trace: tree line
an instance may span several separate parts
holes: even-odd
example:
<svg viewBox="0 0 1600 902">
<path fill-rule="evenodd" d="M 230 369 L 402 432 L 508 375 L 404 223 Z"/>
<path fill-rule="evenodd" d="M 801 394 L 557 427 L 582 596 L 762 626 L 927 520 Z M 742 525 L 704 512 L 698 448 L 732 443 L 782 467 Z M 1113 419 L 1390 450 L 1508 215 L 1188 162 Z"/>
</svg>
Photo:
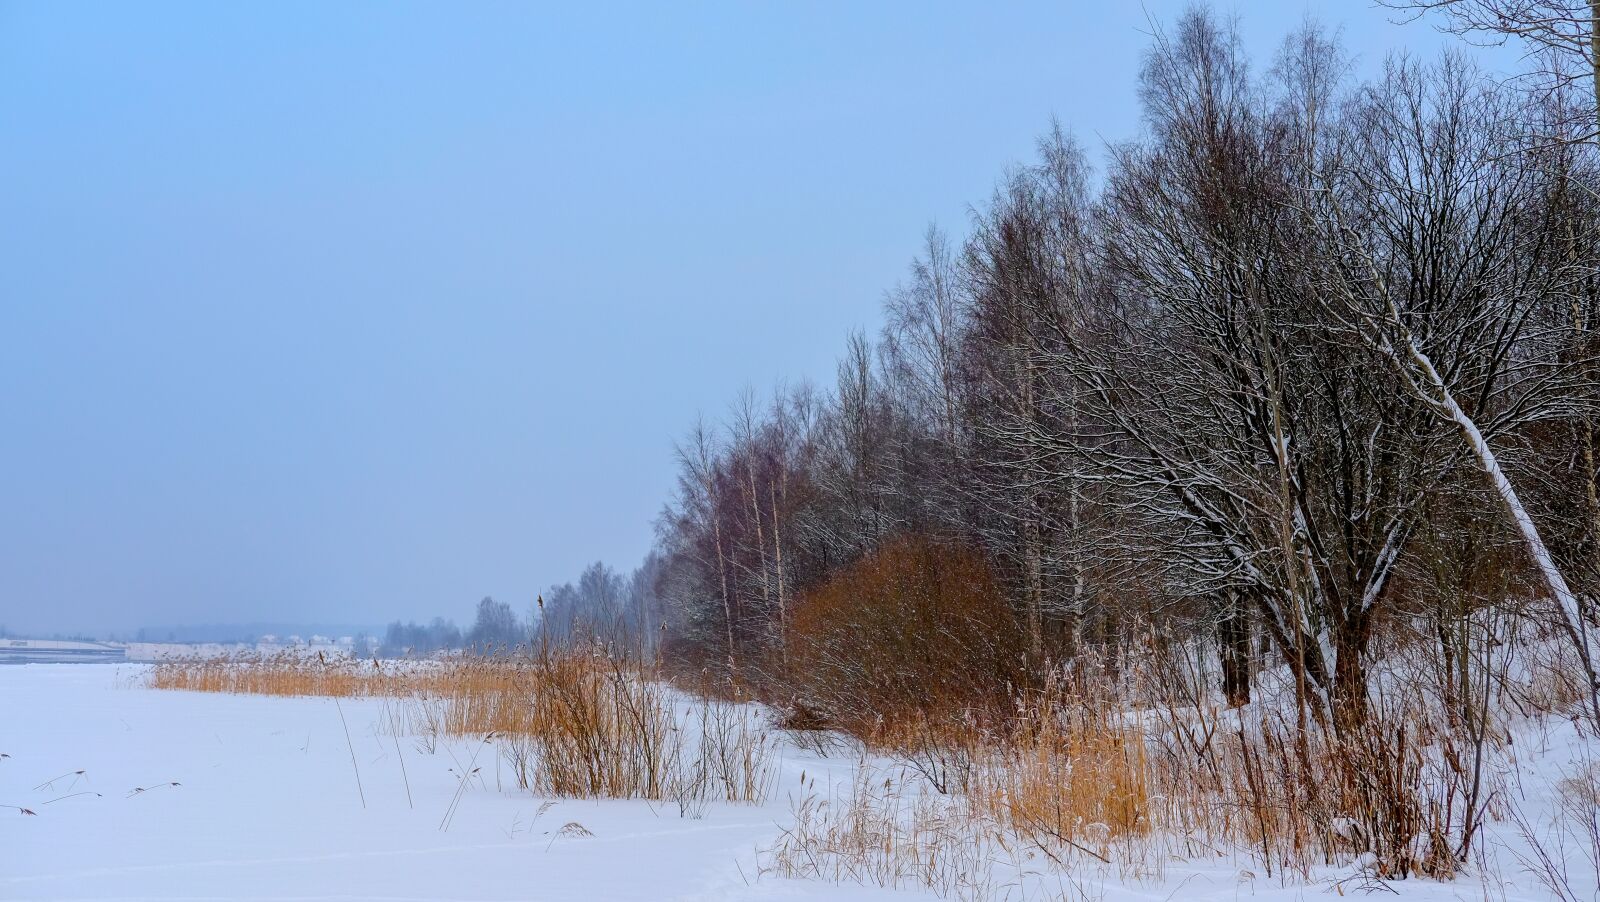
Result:
<svg viewBox="0 0 1600 902">
<path fill-rule="evenodd" d="M 658 548 L 631 594 L 621 580 L 593 589 L 608 622 L 633 617 L 630 636 L 659 636 L 663 658 L 684 675 L 837 713 L 862 696 L 828 692 L 845 683 L 865 691 L 937 662 L 968 669 L 963 682 L 1015 686 L 1083 659 L 1110 660 L 1169 642 L 1201 642 L 1229 701 L 1245 703 L 1262 668 L 1288 668 L 1304 716 L 1340 726 L 1364 719 L 1371 661 L 1387 643 L 1423 643 L 1446 661 L 1464 661 L 1488 617 L 1511 611 L 1547 624 L 1583 662 L 1593 704 L 1595 600 L 1600 590 L 1600 481 L 1595 460 L 1600 249 L 1600 178 L 1593 79 L 1549 53 L 1538 58 L 1567 77 L 1502 85 L 1455 52 L 1428 61 L 1397 54 L 1370 80 L 1357 80 L 1335 33 L 1310 22 L 1287 37 L 1267 66 L 1252 67 L 1234 22 L 1198 7 L 1154 35 L 1139 70 L 1142 136 L 1108 146 L 1102 168 L 1058 125 L 1043 134 L 1033 162 L 1007 170 L 959 239 L 932 227 L 904 282 L 886 294 L 882 333 L 849 337 L 831 387 L 805 385 L 737 399 L 723 423 L 698 423 L 678 445 L 678 484 L 660 519 Z M 573 595 L 545 599 L 570 624 Z"/>
<path fill-rule="evenodd" d="M 424 656 L 440 652 L 466 650 L 489 654 L 514 652 L 546 641 L 564 645 L 597 641 L 618 643 L 632 654 L 653 654 L 663 616 L 654 590 L 660 561 L 652 555 L 626 576 L 598 561 L 586 567 L 576 582 L 558 583 L 539 595 L 524 616 L 507 603 L 486 596 L 477 604 L 472 625 L 464 631 L 452 620 L 437 616 L 427 623 L 397 620 L 388 624 L 379 651 L 386 657 Z"/>
</svg>

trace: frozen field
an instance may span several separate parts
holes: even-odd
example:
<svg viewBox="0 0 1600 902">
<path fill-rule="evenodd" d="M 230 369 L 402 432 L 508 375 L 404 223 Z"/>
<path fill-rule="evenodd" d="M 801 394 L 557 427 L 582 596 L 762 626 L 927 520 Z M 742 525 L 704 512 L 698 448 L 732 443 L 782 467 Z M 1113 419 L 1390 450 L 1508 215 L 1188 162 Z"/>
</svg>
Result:
<svg viewBox="0 0 1600 902">
<path fill-rule="evenodd" d="M 490 745 L 442 740 L 432 755 L 379 730 L 382 702 L 342 699 L 367 804 L 363 809 L 339 712 L 332 700 L 267 698 L 139 689 L 140 667 L 97 665 L 24 665 L 0 671 L 0 804 L 28 807 L 37 817 L 0 810 L 0 899 L 436 899 L 479 900 L 791 898 L 800 890 L 821 898 L 844 898 L 835 887 L 764 882 L 747 887 L 757 844 L 775 835 L 784 804 L 776 800 L 765 807 L 710 805 L 698 821 L 639 802 L 559 800 L 545 810 L 545 800 L 518 791 Z M 476 755 L 482 778 L 464 792 L 447 831 L 440 824 L 459 787 L 456 768 Z"/>
<path fill-rule="evenodd" d="M 924 899 L 931 893 L 773 879 L 758 874 L 757 850 L 777 837 L 790 815 L 789 795 L 802 770 L 824 783 L 851 778 L 851 756 L 825 759 L 786 746 L 774 798 L 763 807 L 711 804 L 698 820 L 645 802 L 546 800 L 518 790 L 491 744 L 443 740 L 430 752 L 411 737 L 396 738 L 383 729 L 384 702 L 351 700 L 333 701 L 157 691 L 141 688 L 138 666 L 25 665 L 0 670 L 0 803 L 37 811 L 31 818 L 0 808 L 0 899 L 477 900 Z M 1237 858 L 1205 867 L 1173 861 L 1156 885 L 1123 883 L 1088 870 L 1068 880 L 1038 873 L 1005 891 L 1013 899 L 1084 897 L 1110 900 L 1335 898 L 1363 892 L 1356 883 L 1333 887 L 1350 869 L 1333 868 L 1316 884 L 1285 888 L 1257 876 Z M 1365 890 L 1412 899 L 1514 900 L 1554 898 L 1518 860 L 1519 842 L 1500 824 L 1491 869 L 1450 884 L 1413 880 Z M 1523 742 L 1523 803 L 1534 822 L 1549 813 L 1548 783 L 1581 757 L 1569 727 Z M 458 794 L 461 767 L 482 769 L 461 795 L 446 830 L 440 827 Z M 1568 843 L 1571 869 L 1593 874 L 1579 842 Z M 361 778 L 358 786 L 345 736 L 346 722 Z"/>
</svg>

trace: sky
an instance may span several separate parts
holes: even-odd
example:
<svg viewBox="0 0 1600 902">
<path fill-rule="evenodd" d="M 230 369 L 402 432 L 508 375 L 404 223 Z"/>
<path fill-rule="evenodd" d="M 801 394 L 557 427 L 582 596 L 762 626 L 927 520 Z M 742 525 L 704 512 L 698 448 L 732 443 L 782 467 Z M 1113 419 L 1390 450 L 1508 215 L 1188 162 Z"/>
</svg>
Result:
<svg viewBox="0 0 1600 902">
<path fill-rule="evenodd" d="M 0 2 L 0 625 L 17 634 L 124 632 L 144 625 L 230 622 L 375 623 L 443 614 L 463 621 L 486 594 L 525 610 L 537 592 L 599 558 L 626 570 L 651 547 L 654 519 L 675 484 L 674 444 L 698 416 L 721 419 L 738 393 L 806 380 L 827 384 L 849 331 L 879 329 L 881 295 L 902 277 L 931 221 L 957 234 L 1009 164 L 1025 161 L 1053 115 L 1092 149 L 1138 134 L 1135 80 L 1152 21 L 1171 21 L 1183 2 L 795 3 Z M 1426 56 L 1455 41 L 1358 1 L 1262 2 L 1229 4 L 1260 67 L 1307 13 L 1339 26 L 1363 73 L 1401 46 Z"/>
</svg>

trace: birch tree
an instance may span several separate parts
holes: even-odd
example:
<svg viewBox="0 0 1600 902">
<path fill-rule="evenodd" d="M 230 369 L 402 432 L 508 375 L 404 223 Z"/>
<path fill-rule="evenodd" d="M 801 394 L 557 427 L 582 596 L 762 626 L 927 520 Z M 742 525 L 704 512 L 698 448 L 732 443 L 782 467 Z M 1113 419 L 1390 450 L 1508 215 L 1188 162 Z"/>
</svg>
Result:
<svg viewBox="0 0 1600 902">
<path fill-rule="evenodd" d="M 1580 600 L 1569 584 L 1495 446 L 1539 422 L 1580 415 L 1593 392 L 1581 383 L 1587 366 L 1562 356 L 1563 330 L 1547 328 L 1536 314 L 1572 274 L 1551 252 L 1558 248 L 1541 202 L 1548 190 L 1540 171 L 1496 130 L 1483 125 L 1526 115 L 1483 86 L 1475 71 L 1456 58 L 1434 67 L 1392 62 L 1384 79 L 1366 91 L 1345 129 L 1345 145 L 1312 198 L 1329 243 L 1334 244 L 1326 294 L 1345 328 L 1368 342 L 1388 365 L 1409 397 L 1457 433 L 1459 445 L 1441 455 L 1440 470 L 1461 456 L 1473 462 L 1504 508 L 1576 649 L 1589 682 L 1591 711 L 1600 723 L 1600 680 L 1596 680 L 1597 647 Z"/>
</svg>

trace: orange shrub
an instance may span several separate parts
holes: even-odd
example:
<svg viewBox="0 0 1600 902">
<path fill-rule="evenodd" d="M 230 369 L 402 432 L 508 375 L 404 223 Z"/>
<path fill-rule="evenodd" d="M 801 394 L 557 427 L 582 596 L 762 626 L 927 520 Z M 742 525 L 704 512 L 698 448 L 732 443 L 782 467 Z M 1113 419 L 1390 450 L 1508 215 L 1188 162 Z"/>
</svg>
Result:
<svg viewBox="0 0 1600 902">
<path fill-rule="evenodd" d="M 819 712 L 834 725 L 879 739 L 908 725 L 967 711 L 983 719 L 1006 710 L 1025 677 L 1025 645 L 1019 626 L 983 558 L 974 551 L 917 537 L 892 540 L 801 599 L 789 628 L 789 668 L 798 703 Z"/>
</svg>

